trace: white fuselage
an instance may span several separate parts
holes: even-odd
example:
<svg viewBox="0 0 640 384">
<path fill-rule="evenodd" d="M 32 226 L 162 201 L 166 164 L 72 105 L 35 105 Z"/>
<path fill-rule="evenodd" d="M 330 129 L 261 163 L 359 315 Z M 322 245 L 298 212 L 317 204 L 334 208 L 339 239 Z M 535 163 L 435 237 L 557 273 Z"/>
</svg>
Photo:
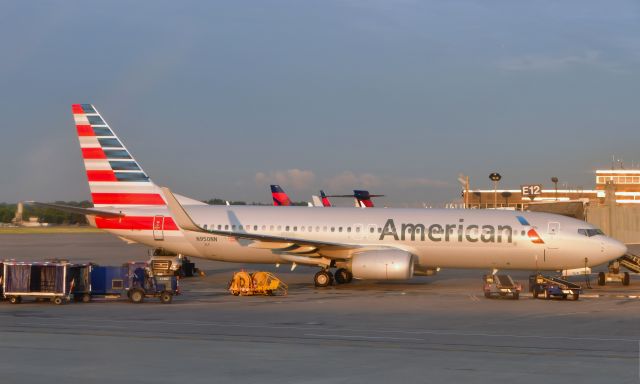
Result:
<svg viewBox="0 0 640 384">
<path fill-rule="evenodd" d="M 202 227 L 234 233 L 246 233 L 374 247 L 394 247 L 414 255 L 418 267 L 548 270 L 571 269 L 598 265 L 620 256 L 626 249 L 625 245 L 603 235 L 588 237 L 579 233 L 578 229 L 595 228 L 586 222 L 558 215 L 541 213 L 489 210 L 387 209 L 330 208 L 185 205 L 185 209 L 194 221 Z M 119 236 L 148 245 L 199 258 L 242 263 L 286 263 L 292 261 L 279 250 L 256 248 L 252 246 L 253 241 L 218 235 L 178 230 L 165 207 L 127 208 L 127 215 L 156 216 L 154 230 L 105 229 Z M 532 228 L 543 242 L 535 243 L 530 232 Z"/>
</svg>

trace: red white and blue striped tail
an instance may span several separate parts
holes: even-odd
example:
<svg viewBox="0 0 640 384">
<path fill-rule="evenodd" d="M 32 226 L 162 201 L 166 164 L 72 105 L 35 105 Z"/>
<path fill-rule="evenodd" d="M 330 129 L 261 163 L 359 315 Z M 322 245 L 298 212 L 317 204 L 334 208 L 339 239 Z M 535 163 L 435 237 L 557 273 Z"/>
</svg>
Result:
<svg viewBox="0 0 640 384">
<path fill-rule="evenodd" d="M 152 182 L 121 141 L 114 133 L 93 105 L 89 104 L 73 104 L 72 109 L 92 198 L 95 207 L 165 206 L 166 203 L 159 187 Z"/>
<path fill-rule="evenodd" d="M 291 201 L 287 194 L 284 191 L 279 185 L 270 185 L 271 188 L 273 203 L 274 206 L 291 206 Z"/>
</svg>

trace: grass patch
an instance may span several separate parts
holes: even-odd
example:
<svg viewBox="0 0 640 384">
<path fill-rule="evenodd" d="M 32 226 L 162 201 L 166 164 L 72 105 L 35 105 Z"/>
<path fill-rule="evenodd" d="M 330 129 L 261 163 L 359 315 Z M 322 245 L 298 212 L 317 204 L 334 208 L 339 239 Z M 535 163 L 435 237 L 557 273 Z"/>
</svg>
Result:
<svg viewBox="0 0 640 384">
<path fill-rule="evenodd" d="M 0 235 L 5 234 L 69 234 L 92 233 L 98 233 L 103 232 L 96 228 L 85 226 L 52 226 L 50 227 L 0 227 Z"/>
</svg>

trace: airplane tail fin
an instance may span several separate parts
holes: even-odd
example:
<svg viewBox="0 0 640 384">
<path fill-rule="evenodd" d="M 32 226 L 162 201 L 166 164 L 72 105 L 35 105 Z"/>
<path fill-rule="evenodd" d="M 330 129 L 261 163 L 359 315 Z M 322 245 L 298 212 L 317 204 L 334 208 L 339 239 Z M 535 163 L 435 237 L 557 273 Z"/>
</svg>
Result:
<svg viewBox="0 0 640 384">
<path fill-rule="evenodd" d="M 332 206 L 330 201 L 327 196 L 323 190 L 321 190 L 320 193 L 322 205 L 325 207 L 330 207 Z"/>
<path fill-rule="evenodd" d="M 273 201 L 273 205 L 276 206 L 289 206 L 291 205 L 291 201 L 288 196 L 284 191 L 279 185 L 271 185 L 271 189 Z"/>
<path fill-rule="evenodd" d="M 93 105 L 89 104 L 73 104 L 72 109 L 92 198 L 95 207 L 121 207 L 166 205 L 160 188 L 151 181 L 147 175 Z"/>
</svg>

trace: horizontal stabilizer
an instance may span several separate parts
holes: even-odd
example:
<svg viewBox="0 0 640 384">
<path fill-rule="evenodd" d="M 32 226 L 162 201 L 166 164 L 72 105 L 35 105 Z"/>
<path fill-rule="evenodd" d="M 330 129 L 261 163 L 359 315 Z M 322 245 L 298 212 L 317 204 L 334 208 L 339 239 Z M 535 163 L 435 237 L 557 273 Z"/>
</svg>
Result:
<svg viewBox="0 0 640 384">
<path fill-rule="evenodd" d="M 85 208 L 79 207 L 60 204 L 44 203 L 32 201 L 27 201 L 26 204 L 37 206 L 37 207 L 50 208 L 65 212 L 86 215 L 91 215 L 103 217 L 122 217 L 126 215 L 120 212 L 115 212 L 103 210 L 99 210 L 94 208 Z"/>
</svg>

